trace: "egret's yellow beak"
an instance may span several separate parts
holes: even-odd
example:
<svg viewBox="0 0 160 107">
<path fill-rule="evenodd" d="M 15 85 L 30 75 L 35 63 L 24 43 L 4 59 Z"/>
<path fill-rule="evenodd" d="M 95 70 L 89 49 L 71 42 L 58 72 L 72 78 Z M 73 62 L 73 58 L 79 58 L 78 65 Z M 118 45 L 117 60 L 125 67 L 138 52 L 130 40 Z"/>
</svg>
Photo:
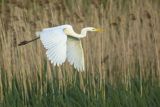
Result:
<svg viewBox="0 0 160 107">
<path fill-rule="evenodd" d="M 96 32 L 103 32 L 105 30 L 98 28 L 97 27 Z"/>
</svg>

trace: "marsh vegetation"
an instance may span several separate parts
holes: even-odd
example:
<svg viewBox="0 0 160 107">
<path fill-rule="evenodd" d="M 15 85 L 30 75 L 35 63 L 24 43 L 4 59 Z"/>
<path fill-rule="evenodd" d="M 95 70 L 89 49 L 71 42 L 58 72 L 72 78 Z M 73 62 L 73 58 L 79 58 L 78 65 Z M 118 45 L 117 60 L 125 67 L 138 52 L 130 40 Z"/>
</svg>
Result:
<svg viewBox="0 0 160 107">
<path fill-rule="evenodd" d="M 118 107 L 156 107 L 160 106 L 160 6 L 160 0 L 24 0 L 26 1 L 18 0 L 1 0 L 0 3 L 0 79 L 0 107 L 50 107 L 54 106 L 71 107 L 73 106 L 78 107 Z M 39 40 L 24 46 L 18 47 L 17 44 L 24 40 L 29 40 L 35 38 L 35 32 L 45 28 L 62 24 L 71 24 L 75 30 L 75 31 L 80 32 L 81 28 L 89 26 L 99 27 L 105 29 L 105 32 L 101 33 L 89 33 L 86 38 L 82 39 L 82 43 L 84 48 L 86 71 L 84 72 L 78 72 L 67 62 L 59 67 L 54 67 L 47 59 L 44 48 Z"/>
</svg>

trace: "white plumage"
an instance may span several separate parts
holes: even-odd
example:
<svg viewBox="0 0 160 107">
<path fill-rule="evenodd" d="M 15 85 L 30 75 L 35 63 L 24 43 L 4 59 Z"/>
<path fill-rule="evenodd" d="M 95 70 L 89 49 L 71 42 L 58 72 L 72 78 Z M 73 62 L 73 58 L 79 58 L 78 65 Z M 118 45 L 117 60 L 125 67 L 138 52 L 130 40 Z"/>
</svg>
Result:
<svg viewBox="0 0 160 107">
<path fill-rule="evenodd" d="M 70 25 L 63 25 L 59 26 L 50 28 L 46 28 L 39 32 L 36 32 L 36 35 L 39 36 L 40 36 L 40 41 L 41 39 L 42 43 L 47 50 L 46 52 L 48 59 L 52 62 L 50 63 L 54 63 L 54 65 L 58 65 L 58 66 L 65 62 L 66 58 L 70 63 L 71 64 L 73 64 L 75 69 L 76 68 L 79 71 L 84 71 L 85 69 L 84 60 L 84 56 L 83 49 L 81 43 L 80 38 L 82 38 L 86 36 L 87 31 L 100 31 L 100 29 L 98 29 L 91 27 L 87 27 L 82 29 L 81 34 L 78 34 L 74 32 L 72 26 Z"/>
<path fill-rule="evenodd" d="M 75 68 L 79 71 L 84 71 L 85 67 L 84 62 L 84 57 L 83 50 L 80 39 L 72 38 L 73 37 L 68 37 L 67 42 L 67 58 L 71 65 L 72 64 L 73 64 Z"/>
</svg>

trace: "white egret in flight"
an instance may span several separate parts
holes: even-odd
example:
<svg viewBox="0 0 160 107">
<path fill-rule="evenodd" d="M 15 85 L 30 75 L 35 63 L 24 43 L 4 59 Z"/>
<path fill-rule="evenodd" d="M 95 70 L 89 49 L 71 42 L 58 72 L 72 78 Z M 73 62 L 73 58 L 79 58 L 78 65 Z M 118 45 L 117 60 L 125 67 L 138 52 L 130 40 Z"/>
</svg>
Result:
<svg viewBox="0 0 160 107">
<path fill-rule="evenodd" d="M 82 46 L 81 41 L 80 39 L 86 37 L 87 31 L 96 31 L 98 32 L 102 30 L 91 27 L 87 27 L 82 29 L 80 34 L 75 33 L 71 25 L 60 25 L 62 26 L 58 26 L 50 28 L 46 28 L 41 31 L 37 32 L 36 31 L 37 38 L 30 41 L 24 41 L 19 44 L 20 45 L 18 46 L 23 45 L 38 39 L 41 38 L 39 39 L 43 42 L 42 43 L 47 50 L 46 52 L 48 59 L 52 62 L 50 63 L 54 63 L 54 65 L 58 65 L 58 66 L 64 63 L 66 59 L 68 60 L 71 65 L 73 64 L 75 69 L 76 68 L 79 71 L 83 71 L 85 70 L 84 59 L 84 55 Z"/>
</svg>

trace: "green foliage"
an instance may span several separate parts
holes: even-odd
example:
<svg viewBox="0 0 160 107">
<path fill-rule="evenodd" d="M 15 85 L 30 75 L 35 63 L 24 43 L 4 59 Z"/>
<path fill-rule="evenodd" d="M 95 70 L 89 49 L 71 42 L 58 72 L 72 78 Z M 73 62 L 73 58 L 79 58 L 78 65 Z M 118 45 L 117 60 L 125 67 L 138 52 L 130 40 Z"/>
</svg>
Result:
<svg viewBox="0 0 160 107">
<path fill-rule="evenodd" d="M 31 84 L 31 89 L 28 83 L 26 93 L 25 90 L 24 84 L 20 84 L 17 79 L 13 76 L 12 82 L 12 86 L 13 87 L 9 88 L 7 83 L 8 83 L 6 74 L 3 70 L 3 72 L 1 72 L 1 80 L 3 84 L 3 100 L 1 103 L 1 107 L 20 107 L 24 106 L 33 107 L 51 107 L 55 106 L 62 107 L 66 106 L 67 107 L 118 107 L 131 107 L 156 107 L 160 106 L 160 87 L 155 83 L 148 82 L 149 80 L 148 81 L 142 80 L 142 86 L 140 84 L 139 86 L 140 82 L 139 78 L 133 78 L 131 81 L 131 87 L 127 89 L 126 90 L 126 86 L 120 83 L 115 86 L 112 85 L 108 83 L 101 89 L 95 88 L 89 89 L 91 88 L 86 88 L 85 91 L 81 89 L 79 82 L 80 81 L 78 78 L 71 84 L 66 87 L 62 88 L 59 88 L 59 84 L 58 84 L 57 80 L 51 81 L 46 80 L 48 79 L 43 78 L 43 83 L 36 81 L 32 83 Z M 85 85 L 93 84 L 91 82 L 91 80 L 89 83 L 85 83 Z M 142 87 L 142 92 L 141 93 L 140 87 Z M 30 80 L 26 80 L 27 84 Z M 46 72 L 45 70 L 44 73 Z"/>
</svg>

